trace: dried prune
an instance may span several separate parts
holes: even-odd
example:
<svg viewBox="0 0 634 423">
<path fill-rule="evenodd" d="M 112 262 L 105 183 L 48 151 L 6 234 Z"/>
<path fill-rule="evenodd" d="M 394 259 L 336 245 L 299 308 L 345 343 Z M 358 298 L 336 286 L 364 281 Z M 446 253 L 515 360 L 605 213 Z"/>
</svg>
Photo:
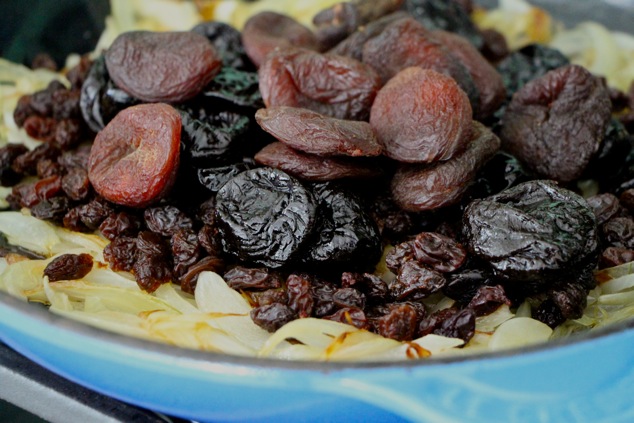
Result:
<svg viewBox="0 0 634 423">
<path fill-rule="evenodd" d="M 480 120 L 489 116 L 500 107 L 506 98 L 506 92 L 501 75 L 480 53 L 477 48 L 466 39 L 458 35 L 445 31 L 437 30 L 432 32 L 432 36 L 446 47 L 450 49 L 451 53 L 463 64 L 470 74 L 479 95 L 479 104 L 473 109 L 476 111 L 475 117 Z"/>
<path fill-rule="evenodd" d="M 241 173 L 227 182 L 218 192 L 216 199 L 217 224 L 222 238 L 223 250 L 245 261 L 258 263 L 271 267 L 279 267 L 291 260 L 298 249 L 304 244 L 311 234 L 315 224 L 316 202 L 312 194 L 300 182 L 282 171 L 270 168 L 258 168 Z"/>
<path fill-rule="evenodd" d="M 147 228 L 151 231 L 164 236 L 172 236 L 179 230 L 184 229 L 191 230 L 193 227 L 193 220 L 176 207 L 171 205 L 164 205 L 166 206 L 161 206 L 149 208 L 144 211 L 144 218 Z"/>
<path fill-rule="evenodd" d="M 53 259 L 45 268 L 43 274 L 48 277 L 50 282 L 53 282 L 63 280 L 71 280 L 80 279 L 87 275 L 93 268 L 93 257 L 85 253 L 80 254 L 63 254 Z"/>
<path fill-rule="evenodd" d="M 454 272 L 463 264 L 466 258 L 466 252 L 462 246 L 455 240 L 441 234 L 429 232 L 424 232 L 417 235 L 413 243 L 414 254 L 416 259 L 419 263 L 439 272 L 443 273 Z"/>
<path fill-rule="evenodd" d="M 198 169 L 197 174 L 199 183 L 212 192 L 215 193 L 229 180 L 244 171 L 251 169 L 251 165 L 245 162 L 240 162 L 232 165 Z"/>
<path fill-rule="evenodd" d="M 159 103 L 138 105 L 126 109 L 120 113 L 97 135 L 91 150 L 88 168 L 89 178 L 96 191 L 106 199 L 115 203 L 132 207 L 141 207 L 149 205 L 166 195 L 174 182 L 179 163 L 181 123 L 180 115 L 171 106 Z"/>
<path fill-rule="evenodd" d="M 249 71 L 254 69 L 253 64 L 247 55 L 242 43 L 241 34 L 237 29 L 226 23 L 217 21 L 207 21 L 194 26 L 191 31 L 206 37 L 211 43 L 222 60 L 223 68 L 225 67 Z"/>
<path fill-rule="evenodd" d="M 477 108 L 479 101 L 479 95 L 473 80 L 468 70 L 449 49 L 433 38 L 431 33 L 412 18 L 404 18 L 391 23 L 378 35 L 364 43 L 362 60 L 378 72 L 383 83 L 387 81 L 402 70 L 409 67 L 418 67 L 435 71 L 452 78 L 467 95 L 473 108 Z"/>
<path fill-rule="evenodd" d="M 446 280 L 442 274 L 423 266 L 414 260 L 409 260 L 400 266 L 396 280 L 390 284 L 389 289 L 391 296 L 398 301 L 406 300 L 418 300 L 425 298 L 438 291 L 446 284 Z"/>
<path fill-rule="evenodd" d="M 262 65 L 267 55 L 276 48 L 291 47 L 298 47 L 313 50 L 317 50 L 319 46 L 317 39 L 311 30 L 301 24 L 291 17 L 286 15 L 270 11 L 264 11 L 256 14 L 250 17 L 246 22 L 242 31 L 242 40 L 246 51 L 251 60 L 258 66 Z"/>
<path fill-rule="evenodd" d="M 214 48 L 204 36 L 191 32 L 165 32 L 131 31 L 119 35 L 105 53 L 105 63 L 112 80 L 132 96 L 148 102 L 180 102 L 195 96 L 210 82 L 220 69 L 222 62 Z"/>
<path fill-rule="evenodd" d="M 370 123 L 384 149 L 387 156 L 398 161 L 412 163 L 428 163 L 450 159 L 465 147 L 472 129 L 472 111 L 467 97 L 454 80 L 435 71 L 413 67 L 402 70 L 380 90 L 372 107 Z"/>
<path fill-rule="evenodd" d="M 259 87 L 259 78 L 256 72 L 245 71 L 229 67 L 223 67 L 210 83 L 206 86 L 199 97 L 199 101 L 220 100 L 225 103 L 234 106 L 256 109 L 264 106 Z"/>
<path fill-rule="evenodd" d="M 372 104 L 381 84 L 378 74 L 369 66 L 350 58 L 298 49 L 290 48 L 276 51 L 269 56 L 259 69 L 260 89 L 266 106 L 285 106 L 306 108 L 331 117 L 354 120 L 367 120 Z"/>
<path fill-rule="evenodd" d="M 503 148 L 515 156 L 534 172 L 547 178 L 567 182 L 577 179 L 598 150 L 611 116 L 611 108 L 608 91 L 604 85 L 588 71 L 577 65 L 570 65 L 553 71 L 527 84 L 515 94 L 503 117 L 501 133 Z"/>
<path fill-rule="evenodd" d="M 474 120 L 472 137 L 466 149 L 451 160 L 434 164 L 427 166 L 418 164 L 408 165 L 401 165 L 392 179 L 392 194 L 395 201 L 401 208 L 411 211 L 417 211 L 430 210 L 451 205 L 458 203 L 475 177 L 477 172 L 496 152 L 500 145 L 500 140 L 488 129 Z"/>
<path fill-rule="evenodd" d="M 615 185 L 623 183 L 625 178 L 621 177 L 627 172 L 627 163 L 628 157 L 632 151 L 634 140 L 622 124 L 617 119 L 612 118 L 608 124 L 603 140 L 600 146 L 599 150 L 586 167 L 582 176 L 585 179 L 595 179 L 599 182 L 601 189 L 612 190 Z"/>
<path fill-rule="evenodd" d="M 308 153 L 326 156 L 336 155 L 357 156 L 376 156 L 381 154 L 382 150 L 368 122 L 343 120 L 325 116 L 307 109 L 280 106 L 257 110 L 255 117 L 260 126 L 280 141 L 295 149 Z"/>
<path fill-rule="evenodd" d="M 533 179 L 518 160 L 513 156 L 499 150 L 483 167 L 479 170 L 473 185 L 470 189 L 471 195 L 476 198 L 480 198 L 492 195 L 523 182 Z"/>
<path fill-rule="evenodd" d="M 223 277 L 225 281 L 231 288 L 236 290 L 249 289 L 257 289 L 261 290 L 266 289 L 274 289 L 279 288 L 282 284 L 280 277 L 277 273 L 272 272 L 265 268 L 249 268 L 241 266 L 236 266 L 226 272 Z"/>
<path fill-rule="evenodd" d="M 572 192 L 557 186 L 552 182 L 539 180 L 524 183 L 482 200 L 476 200 L 467 206 L 463 218 L 464 244 L 473 254 L 489 264 L 497 277 L 507 280 L 510 286 L 529 291 L 540 291 L 589 267 L 595 267 L 597 254 L 597 232 L 594 214 L 583 198 Z"/>
<path fill-rule="evenodd" d="M 471 20 L 468 10 L 460 1 L 452 0 L 406 0 L 403 8 L 425 27 L 431 29 L 440 29 L 456 33 L 468 39 L 476 48 L 480 48 L 483 42 L 479 30 Z"/>
<path fill-rule="evenodd" d="M 355 196 L 331 184 L 322 184 L 314 187 L 313 191 L 318 205 L 317 214 L 319 222 L 315 232 L 315 237 L 305 251 L 303 259 L 306 263 L 319 266 L 338 267 L 344 267 L 350 270 L 373 268 L 381 253 L 381 241 L 376 227 L 373 222 L 365 212 L 363 206 Z"/>
<path fill-rule="evenodd" d="M 363 162 L 345 158 L 326 157 L 300 152 L 280 142 L 274 142 L 265 147 L 254 156 L 256 162 L 263 165 L 277 168 L 295 177 L 309 181 L 321 182 L 347 178 L 354 179 L 365 179 L 374 178 L 381 175 L 382 171 L 377 167 Z"/>
<path fill-rule="evenodd" d="M 250 316 L 254 323 L 266 330 L 270 332 L 274 332 L 287 323 L 298 318 L 289 306 L 279 303 L 273 303 L 267 305 L 256 307 L 251 310 Z"/>
<path fill-rule="evenodd" d="M 114 117 L 117 113 L 127 107 L 137 104 L 139 100 L 131 96 L 127 93 L 116 86 L 111 80 L 105 64 L 105 59 L 102 54 L 93 63 L 85 81 L 81 87 L 80 104 L 81 113 L 84 120 L 92 131 L 97 132 L 104 128 Z"/>
<path fill-rule="evenodd" d="M 288 299 L 288 305 L 295 314 L 302 318 L 308 317 L 312 315 L 314 307 L 314 301 L 312 295 L 311 283 L 307 276 L 304 275 L 290 274 L 286 281 L 286 288 Z"/>
</svg>

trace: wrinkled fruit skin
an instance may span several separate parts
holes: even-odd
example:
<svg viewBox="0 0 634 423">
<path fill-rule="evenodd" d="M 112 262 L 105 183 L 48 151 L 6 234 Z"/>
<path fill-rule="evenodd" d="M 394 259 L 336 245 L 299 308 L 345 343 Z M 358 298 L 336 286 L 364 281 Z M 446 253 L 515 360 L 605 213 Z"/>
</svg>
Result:
<svg viewBox="0 0 634 423">
<path fill-rule="evenodd" d="M 527 84 L 515 94 L 504 115 L 502 124 L 501 137 L 504 149 L 515 156 L 532 171 L 543 177 L 563 182 L 569 182 L 579 178 L 590 161 L 598 150 L 611 117 L 611 104 L 608 91 L 603 83 L 582 67 L 575 65 L 570 65 L 549 72 L 542 77 Z"/>
<path fill-rule="evenodd" d="M 537 180 L 522 184 L 485 199 L 473 201 L 466 209 L 463 216 L 463 230 L 466 246 L 470 252 L 490 265 L 497 277 L 508 281 L 512 285 L 539 291 L 548 288 L 562 280 L 572 280 L 587 268 L 593 268 L 596 263 L 598 242 L 596 220 L 592 210 L 583 198 L 573 192 L 557 187 L 556 183 L 549 181 Z"/>
<path fill-rule="evenodd" d="M 258 71 L 262 96 L 266 106 L 285 106 L 306 108 L 325 115 L 341 119 L 360 120 L 367 120 L 371 106 L 381 85 L 380 77 L 372 68 L 351 58 L 292 48 L 277 50 L 269 55 Z"/>
<path fill-rule="evenodd" d="M 454 80 L 435 71 L 413 67 L 402 70 L 380 90 L 372 107 L 370 123 L 384 149 L 387 156 L 398 161 L 412 163 L 429 163 L 449 159 L 462 150 L 468 141 L 472 125 L 472 110 L 467 96 L 458 86 Z"/>
<path fill-rule="evenodd" d="M 289 262 L 310 236 L 315 223 L 316 203 L 313 195 L 294 178 L 279 170 L 270 168 L 259 168 L 244 172 L 231 179 L 218 191 L 216 201 L 216 216 L 224 250 L 244 261 L 261 264 L 273 268 L 279 267 Z"/>
<path fill-rule="evenodd" d="M 222 62 L 211 43 L 203 36 L 193 32 L 159 32 L 136 31 L 124 33 L 117 37 L 105 54 L 106 66 L 113 81 L 131 95 L 147 102 L 180 102 L 194 97 L 211 81 L 221 68 Z"/>
<path fill-rule="evenodd" d="M 432 210 L 453 205 L 458 203 L 469 187 L 470 182 L 473 181 L 478 171 L 489 159 L 493 157 L 500 147 L 500 140 L 487 128 L 474 120 L 472 139 L 464 151 L 448 161 L 439 162 L 431 165 L 411 164 L 403 164 L 397 170 L 391 182 L 391 188 L 394 201 L 403 209 L 409 211 L 419 211 Z"/>
<path fill-rule="evenodd" d="M 140 104 L 126 109 L 117 115 L 96 137 L 90 153 L 88 168 L 88 176 L 94 188 L 101 196 L 114 203 L 131 207 L 145 207 L 165 196 L 173 184 L 178 170 L 181 129 L 181 119 L 179 113 L 168 104 Z"/>
</svg>

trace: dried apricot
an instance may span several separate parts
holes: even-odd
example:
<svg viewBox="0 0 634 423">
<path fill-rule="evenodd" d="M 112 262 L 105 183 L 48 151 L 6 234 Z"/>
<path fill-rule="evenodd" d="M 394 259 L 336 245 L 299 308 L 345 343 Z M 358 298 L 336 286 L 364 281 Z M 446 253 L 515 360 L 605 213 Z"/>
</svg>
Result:
<svg viewBox="0 0 634 423">
<path fill-rule="evenodd" d="M 128 108 L 118 114 L 96 137 L 90 153 L 88 168 L 89 179 L 97 192 L 111 202 L 132 207 L 144 207 L 163 197 L 170 189 L 175 179 L 179 163 L 181 120 L 179 113 L 169 105 L 157 103 L 139 105 Z"/>
<path fill-rule="evenodd" d="M 150 102 L 180 102 L 194 97 L 208 84 L 219 71 L 223 62 L 212 45 L 204 36 L 193 32 L 163 32 L 133 31 L 120 34 L 105 53 L 105 63 L 111 78 L 117 85 L 136 98 Z"/>
<path fill-rule="evenodd" d="M 386 84 L 379 92 L 371 110 L 370 123 L 383 147 L 387 156 L 398 161 L 412 163 L 428 163 L 451 158 L 464 148 L 469 139 L 472 125 L 472 111 L 468 98 L 453 79 L 436 71 L 412 67 L 403 70 Z"/>
</svg>

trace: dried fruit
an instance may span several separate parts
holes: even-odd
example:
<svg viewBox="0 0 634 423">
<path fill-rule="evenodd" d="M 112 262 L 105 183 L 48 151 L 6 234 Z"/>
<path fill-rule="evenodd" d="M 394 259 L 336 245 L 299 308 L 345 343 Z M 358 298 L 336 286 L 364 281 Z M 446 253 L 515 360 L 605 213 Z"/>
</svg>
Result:
<svg viewBox="0 0 634 423">
<path fill-rule="evenodd" d="M 93 268 L 93 257 L 85 253 L 80 254 L 63 254 L 55 258 L 48 264 L 44 270 L 44 276 L 48 277 L 50 282 L 53 282 L 63 280 L 71 280 L 80 279 L 87 275 Z"/>
<path fill-rule="evenodd" d="M 204 36 L 191 32 L 163 32 L 134 31 L 123 33 L 116 38 L 105 54 L 106 67 L 113 81 L 131 95 L 147 102 L 180 102 L 194 97 L 210 82 L 220 69 L 222 62 L 214 48 Z"/>
<path fill-rule="evenodd" d="M 412 163 L 429 163 L 450 159 L 463 149 L 468 141 L 472 126 L 472 111 L 467 97 L 454 80 L 435 71 L 413 67 L 402 70 L 381 89 L 372 107 L 370 123 L 384 149 L 387 156 L 398 161 Z"/>
<path fill-rule="evenodd" d="M 132 207 L 145 207 L 166 195 L 174 181 L 179 163 L 181 121 L 180 116 L 172 107 L 165 104 L 145 104 L 131 107 L 118 114 L 97 136 L 91 150 L 88 167 L 89 178 L 96 191 L 106 199 L 115 203 Z"/>
</svg>

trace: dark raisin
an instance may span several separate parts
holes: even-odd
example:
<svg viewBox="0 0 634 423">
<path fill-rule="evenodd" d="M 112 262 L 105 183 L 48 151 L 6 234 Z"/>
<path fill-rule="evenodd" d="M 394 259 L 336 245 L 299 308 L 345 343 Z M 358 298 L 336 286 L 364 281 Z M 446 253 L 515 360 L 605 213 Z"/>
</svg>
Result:
<svg viewBox="0 0 634 423">
<path fill-rule="evenodd" d="M 311 316 L 314 308 L 314 301 L 311 292 L 311 283 L 307 277 L 300 275 L 293 274 L 288 277 L 286 282 L 288 299 L 288 304 L 295 314 L 302 318 Z"/>
<path fill-rule="evenodd" d="M 290 307 L 284 304 L 277 303 L 270 304 L 258 307 L 252 309 L 250 313 L 251 318 L 257 325 L 270 332 L 274 332 L 289 322 L 296 319 L 296 315 Z"/>
<path fill-rule="evenodd" d="M 396 279 L 389 287 L 392 297 L 399 301 L 404 299 L 413 300 L 419 300 L 439 291 L 446 283 L 446 279 L 439 273 L 422 266 L 416 261 L 411 260 L 405 262 L 400 268 Z"/>
<path fill-rule="evenodd" d="M 634 250 L 620 247 L 607 247 L 601 254 L 599 258 L 599 269 L 607 268 L 616 266 L 634 261 Z"/>
<path fill-rule="evenodd" d="M 318 282 L 313 281 L 311 289 L 314 305 L 314 315 L 317 317 L 322 317 L 335 312 L 336 306 L 333 300 L 333 295 L 337 289 L 337 288 L 334 284 L 322 281 Z"/>
<path fill-rule="evenodd" d="M 140 288 L 148 292 L 153 292 L 162 284 L 169 282 L 172 277 L 172 270 L 169 249 L 160 236 L 153 232 L 147 231 L 142 231 L 136 239 L 136 246 L 137 248 L 135 260 L 132 269 L 135 275 L 135 278 Z"/>
<path fill-rule="evenodd" d="M 193 229 L 193 222 L 186 214 L 174 206 L 167 205 L 165 206 L 155 207 L 146 209 L 144 213 L 144 220 L 149 230 L 164 236 L 171 236 L 179 230 L 182 229 Z"/>
<path fill-rule="evenodd" d="M 27 118 L 24 123 L 24 129 L 29 136 L 38 140 L 47 142 L 55 139 L 56 128 L 58 121 L 52 118 L 47 117 L 43 117 L 36 115 L 32 115 Z"/>
<path fill-rule="evenodd" d="M 98 229 L 102 222 L 114 211 L 112 206 L 107 201 L 100 197 L 99 197 L 79 207 L 79 212 L 81 220 L 89 229 L 94 230 Z"/>
<path fill-rule="evenodd" d="M 37 162 L 36 168 L 37 176 L 42 179 L 47 178 L 53 176 L 62 176 L 66 173 L 64 167 L 57 162 L 53 160 L 49 159 L 44 159 Z"/>
<path fill-rule="evenodd" d="M 191 31 L 204 36 L 209 40 L 222 60 L 223 64 L 223 69 L 228 67 L 238 69 L 249 71 L 255 69 L 244 49 L 241 38 L 241 33 L 230 25 L 219 21 L 203 22 L 193 27 Z"/>
<path fill-rule="evenodd" d="M 91 187 L 87 171 L 80 168 L 73 168 L 61 178 L 61 186 L 67 196 L 73 200 L 78 201 L 86 199 L 91 191 Z"/>
<path fill-rule="evenodd" d="M 45 143 L 32 150 L 21 154 L 13 160 L 12 166 L 13 170 L 20 174 L 35 175 L 37 172 L 37 163 L 41 160 L 47 159 L 54 160 L 60 155 L 60 150 L 48 143 Z"/>
<path fill-rule="evenodd" d="M 601 228 L 601 233 L 604 240 L 609 246 L 621 247 L 622 248 L 634 249 L 634 220 L 629 217 L 615 217 L 603 224 Z"/>
<path fill-rule="evenodd" d="M 341 288 L 337 290 L 333 293 L 333 301 L 335 305 L 342 308 L 349 307 L 353 307 L 361 309 L 365 308 L 366 299 L 364 294 L 354 288 L 346 287 L 348 288 Z"/>
<path fill-rule="evenodd" d="M 35 217 L 39 219 L 53 221 L 61 224 L 64 217 L 70 209 L 70 203 L 67 197 L 59 196 L 48 198 L 39 202 L 31 208 L 31 214 Z"/>
<path fill-rule="evenodd" d="M 443 235 L 430 232 L 423 232 L 418 235 L 414 241 L 413 246 L 416 259 L 419 263 L 442 273 L 454 272 L 463 264 L 466 258 L 466 252 L 462 246 L 453 239 Z"/>
<path fill-rule="evenodd" d="M 109 215 L 99 226 L 99 229 L 102 235 L 111 241 L 119 237 L 129 237 L 136 236 L 141 229 L 142 223 L 140 219 L 135 215 L 124 211 L 120 211 Z"/>
<path fill-rule="evenodd" d="M 220 256 L 222 253 L 222 246 L 218 231 L 215 227 L 206 224 L 201 227 L 198 233 L 199 242 L 201 246 L 209 255 L 216 256 Z"/>
<path fill-rule="evenodd" d="M 53 282 L 63 280 L 71 280 L 80 279 L 87 275 L 92 270 L 93 264 L 93 259 L 91 255 L 84 253 L 80 254 L 63 254 L 53 259 L 44 269 L 44 275 L 48 277 L 50 282 Z"/>
<path fill-rule="evenodd" d="M 481 286 L 477 291 L 467 306 L 467 308 L 473 310 L 476 316 L 483 316 L 492 313 L 502 305 L 505 304 L 510 306 L 511 302 L 506 295 L 504 288 L 500 285 L 493 286 Z"/>
<path fill-rule="evenodd" d="M 210 271 L 221 275 L 225 268 L 225 262 L 220 258 L 212 256 L 207 256 L 189 267 L 187 271 L 179 280 L 182 291 L 194 294 L 197 281 L 199 274 L 204 271 Z"/>
<path fill-rule="evenodd" d="M 433 330 L 435 334 L 452 338 L 462 339 L 466 343 L 472 338 L 475 333 L 475 314 L 473 310 L 469 309 L 465 309 L 455 313 L 442 321 L 437 329 Z"/>
<path fill-rule="evenodd" d="M 376 303 L 385 301 L 388 296 L 388 285 L 379 277 L 369 273 L 359 273 L 343 272 L 341 278 L 341 285 L 345 288 L 352 287 L 364 294 L 370 303 Z"/>
<path fill-rule="evenodd" d="M 249 268 L 241 266 L 236 266 L 225 273 L 223 277 L 225 281 L 231 288 L 236 290 L 249 289 L 256 289 L 260 290 L 269 289 L 276 289 L 282 286 L 282 281 L 279 274 L 272 272 L 265 268 Z"/>
<path fill-rule="evenodd" d="M 179 229 L 171 236 L 170 243 L 171 251 L 174 263 L 173 272 L 174 276 L 178 278 L 182 276 L 186 273 L 190 266 L 197 262 L 201 254 L 200 247 L 197 235 L 192 229 Z"/>
<path fill-rule="evenodd" d="M 397 274 L 404 263 L 411 260 L 415 259 L 415 254 L 414 245 L 413 241 L 407 241 L 402 243 L 398 244 L 392 249 L 388 253 L 386 256 L 386 264 L 389 270 L 396 274 Z"/>
<path fill-rule="evenodd" d="M 275 303 L 286 304 L 288 300 L 287 295 L 284 289 L 269 289 L 262 291 L 251 291 L 247 293 L 256 306 L 264 306 L 269 305 Z"/>
<path fill-rule="evenodd" d="M 21 179 L 21 175 L 12 168 L 13 161 L 19 156 L 27 152 L 28 150 L 23 144 L 8 144 L 0 148 L 0 184 L 3 186 L 12 186 L 18 183 Z"/>
<path fill-rule="evenodd" d="M 373 326 L 376 332 L 385 337 L 401 341 L 411 341 L 415 336 L 417 331 L 418 317 L 418 313 L 414 307 L 408 304 L 403 303 L 390 308 L 386 315 L 376 318 L 372 322 Z"/>
<path fill-rule="evenodd" d="M 347 324 L 354 326 L 359 329 L 369 329 L 369 324 L 368 320 L 362 309 L 353 307 L 346 307 L 338 310 L 330 315 L 324 316 L 321 318 L 328 320 L 334 321 Z"/>
<path fill-rule="evenodd" d="M 604 193 L 595 195 L 586 199 L 589 206 L 592 210 L 596 218 L 598 226 L 603 224 L 612 218 L 623 214 L 623 210 L 618 199 L 615 195 L 608 193 Z"/>
</svg>

